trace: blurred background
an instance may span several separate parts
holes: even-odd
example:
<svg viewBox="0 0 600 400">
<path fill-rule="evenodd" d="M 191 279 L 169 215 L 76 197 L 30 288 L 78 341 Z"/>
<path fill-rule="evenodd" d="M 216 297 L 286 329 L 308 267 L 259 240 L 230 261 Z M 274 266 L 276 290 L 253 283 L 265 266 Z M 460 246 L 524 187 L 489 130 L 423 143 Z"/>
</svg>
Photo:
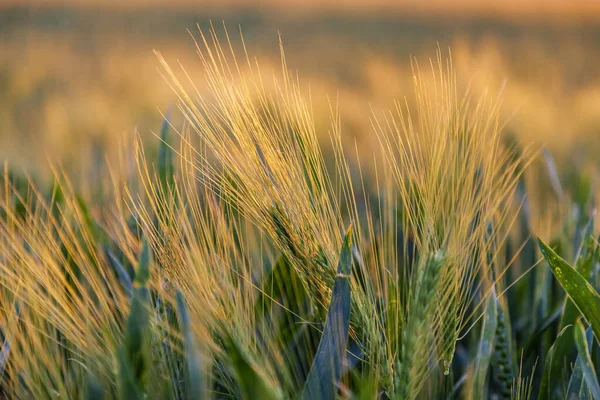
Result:
<svg viewBox="0 0 600 400">
<path fill-rule="evenodd" d="M 461 86 L 471 85 L 473 91 L 504 89 L 502 115 L 506 133 L 525 143 L 545 145 L 560 163 L 594 164 L 600 147 L 600 3 L 582 0 L 428 1 L 412 2 L 388 0 L 341 1 L 331 0 L 230 0 L 224 1 L 162 0 L 106 1 L 0 0 L 0 157 L 42 179 L 48 174 L 47 159 L 60 163 L 75 176 L 91 161 L 113 156 L 120 140 L 138 130 L 143 136 L 159 130 L 163 113 L 175 106 L 174 95 L 162 76 L 153 49 L 160 51 L 171 64 L 181 63 L 201 88 L 202 72 L 189 31 L 198 38 L 196 23 L 206 30 L 212 20 L 220 31 L 224 20 L 237 47 L 240 27 L 250 56 L 258 58 L 263 72 L 280 70 L 279 33 L 284 45 L 288 67 L 299 74 L 301 83 L 310 89 L 317 124 L 326 131 L 329 118 L 328 98 L 339 100 L 343 123 L 342 130 L 363 149 L 373 143 L 374 135 L 370 126 L 371 107 L 376 110 L 393 108 L 393 100 L 412 93 L 410 57 L 415 56 L 422 64 L 435 55 L 438 44 L 444 53 L 449 46 Z"/>
</svg>

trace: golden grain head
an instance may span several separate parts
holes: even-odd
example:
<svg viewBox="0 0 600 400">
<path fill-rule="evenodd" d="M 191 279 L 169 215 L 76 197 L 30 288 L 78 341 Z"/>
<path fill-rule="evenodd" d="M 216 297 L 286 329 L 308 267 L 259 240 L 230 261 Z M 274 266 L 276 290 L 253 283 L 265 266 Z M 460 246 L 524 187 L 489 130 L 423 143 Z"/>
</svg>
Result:
<svg viewBox="0 0 600 400">
<path fill-rule="evenodd" d="M 193 140 L 184 140 L 191 149 L 185 161 L 190 164 L 196 177 L 250 221 L 270 236 L 282 251 L 286 252 L 317 292 L 328 292 L 333 277 L 344 224 L 340 211 L 341 194 L 334 190 L 325 163 L 314 122 L 310 103 L 304 97 L 297 80 L 287 68 L 282 54 L 283 70 L 268 81 L 246 53 L 240 63 L 225 30 L 225 46 L 220 42 L 215 31 L 211 30 L 207 37 L 201 31 L 201 42 L 196 45 L 204 68 L 208 91 L 201 93 L 194 89 L 193 83 L 181 81 L 162 56 L 157 54 L 168 79 L 179 98 L 179 106 L 191 130 L 200 140 L 200 146 Z M 325 263 L 314 262 L 324 257 Z"/>
<path fill-rule="evenodd" d="M 517 182 L 523 168 L 532 160 L 532 152 L 517 155 L 503 144 L 499 116 L 499 97 L 487 94 L 475 99 L 467 89 L 464 93 L 458 88 L 451 58 L 444 59 L 439 49 L 437 59 L 431 60 L 427 71 L 423 71 L 417 62 L 413 61 L 414 98 L 397 104 L 395 112 L 373 118 L 373 125 L 379 137 L 387 167 L 399 194 L 403 230 L 414 240 L 419 259 L 414 261 L 410 290 L 415 290 L 417 278 L 427 266 L 427 255 L 442 251 L 444 255 L 444 266 L 436 283 L 432 312 L 435 316 L 431 331 L 432 339 L 438 345 L 429 350 L 420 367 L 424 374 L 429 368 L 426 359 L 439 358 L 448 369 L 452 359 L 455 344 L 461 334 L 482 312 L 481 305 L 493 286 L 503 275 L 508 265 L 502 264 L 500 251 L 516 216 L 512 201 Z M 424 339 L 422 346 L 429 346 Z"/>
</svg>

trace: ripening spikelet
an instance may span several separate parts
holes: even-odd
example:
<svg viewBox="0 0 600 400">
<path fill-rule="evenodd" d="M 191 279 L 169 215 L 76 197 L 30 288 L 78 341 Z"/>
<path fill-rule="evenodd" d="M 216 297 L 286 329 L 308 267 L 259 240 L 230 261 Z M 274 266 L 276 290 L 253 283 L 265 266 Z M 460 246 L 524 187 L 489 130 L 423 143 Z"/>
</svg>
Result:
<svg viewBox="0 0 600 400">
<path fill-rule="evenodd" d="M 420 378 L 429 367 L 428 363 L 423 363 L 423 359 L 428 360 L 428 349 L 434 344 L 434 338 L 431 331 L 431 327 L 434 323 L 435 313 L 431 311 L 435 304 L 429 300 L 435 296 L 436 285 L 445 260 L 442 252 L 438 252 L 425 262 L 419 269 L 419 275 L 415 281 L 414 294 L 409 300 L 407 313 L 409 320 L 403 335 L 402 347 L 399 361 L 397 366 L 396 393 L 398 398 L 403 399 L 413 398 L 419 390 Z"/>
<path fill-rule="evenodd" d="M 195 146 L 188 162 L 192 164 L 197 176 L 249 220 L 269 235 L 303 273 L 304 278 L 319 301 L 327 301 L 333 281 L 340 239 L 344 228 L 339 205 L 326 170 L 313 119 L 310 105 L 302 96 L 297 82 L 286 68 L 284 58 L 281 81 L 264 82 L 260 70 L 251 63 L 247 55 L 243 63 L 238 63 L 230 42 L 228 48 L 221 47 L 215 32 L 211 29 L 209 38 L 201 34 L 203 44 L 196 46 L 205 70 L 207 91 L 189 94 L 163 58 L 158 56 L 180 101 L 179 106 L 193 132 L 197 134 L 206 150 L 205 155 Z"/>
<path fill-rule="evenodd" d="M 214 363 L 222 362 L 233 344 L 252 359 L 253 366 L 269 381 L 277 380 L 279 386 L 288 387 L 289 374 L 281 360 L 283 351 L 280 343 L 272 337 L 273 327 L 262 327 L 253 312 L 260 290 L 254 283 L 270 253 L 263 243 L 261 235 L 254 227 L 246 225 L 243 220 L 217 198 L 214 193 L 196 179 L 196 171 L 188 161 L 192 156 L 193 149 L 186 144 L 190 139 L 186 133 L 177 152 L 178 167 L 169 186 L 165 187 L 158 178 L 157 172 L 146 160 L 141 141 L 137 140 L 136 153 L 141 191 L 136 197 L 130 193 L 129 202 L 152 246 L 160 268 L 162 296 L 173 297 L 175 288 L 185 300 L 189 311 L 193 336 L 205 349 L 203 370 L 208 372 Z M 211 378 L 214 382 L 233 394 L 236 390 L 227 374 L 215 373 Z"/>
<path fill-rule="evenodd" d="M 422 320 L 431 321 L 430 328 L 420 339 L 406 337 L 402 351 L 398 387 L 405 387 L 406 398 L 415 398 L 431 369 L 431 362 L 438 359 L 446 373 L 451 366 L 456 341 L 475 315 L 481 315 L 481 307 L 493 284 L 504 272 L 505 266 L 496 264 L 498 252 L 514 219 L 510 200 L 520 173 L 518 157 L 502 146 L 498 118 L 498 101 L 485 94 L 475 101 L 469 93 L 459 97 L 454 71 L 450 60 L 443 60 L 440 51 L 436 61 L 431 61 L 431 76 L 422 73 L 417 63 L 413 63 L 415 95 L 414 109 L 410 107 L 408 100 L 396 107 L 397 115 L 387 115 L 383 120 L 375 118 L 374 125 L 380 139 L 387 164 L 402 203 L 402 227 L 414 241 L 418 259 L 414 260 L 412 271 L 408 271 L 410 286 L 406 309 L 407 335 L 417 335 Z M 435 254 L 442 254 L 439 268 L 429 288 L 426 308 L 421 304 L 422 276 L 430 273 L 427 260 Z"/>
<path fill-rule="evenodd" d="M 360 252 L 374 242 L 376 221 L 371 220 L 367 209 L 368 228 L 361 226 L 350 176 L 351 172 L 342 146 L 340 117 L 337 110 L 332 110 L 332 124 L 329 134 L 335 160 L 335 171 L 327 170 L 320 139 L 327 135 L 316 130 L 310 102 L 305 99 L 297 79 L 288 71 L 282 51 L 282 73 L 272 80 L 264 80 L 258 67 L 245 55 L 244 63 L 239 63 L 227 36 L 228 49 L 221 46 L 215 32 L 211 30 L 207 38 L 201 31 L 202 44 L 196 46 L 205 71 L 207 90 L 190 92 L 183 86 L 194 82 L 182 83 L 162 57 L 157 54 L 166 72 L 168 80 L 179 97 L 179 107 L 195 137 L 189 139 L 182 135 L 189 171 L 225 203 L 232 207 L 270 239 L 297 271 L 300 285 L 310 294 L 310 302 L 316 306 L 313 318 L 323 319 L 331 296 L 342 235 L 349 219 L 356 221 L 355 274 L 363 274 L 363 285 L 352 279 L 353 289 L 350 336 L 360 337 L 361 357 L 383 367 L 381 371 L 386 387 L 391 387 L 391 373 L 388 368 L 390 355 L 384 350 L 381 319 L 375 317 L 379 305 L 371 291 L 379 289 L 386 266 L 383 259 L 366 264 L 360 261 Z"/>
<path fill-rule="evenodd" d="M 282 51 L 282 74 L 271 81 L 264 80 L 258 67 L 250 62 L 247 53 L 243 63 L 238 63 L 228 38 L 228 49 L 221 46 L 213 29 L 207 38 L 201 31 L 202 43 L 197 50 L 205 70 L 207 91 L 189 93 L 162 57 L 158 56 L 179 99 L 179 107 L 195 136 L 194 140 L 184 140 L 189 156 L 184 160 L 190 165 L 189 169 L 213 192 L 269 237 L 299 273 L 300 282 L 310 293 L 311 300 L 317 307 L 316 315 L 324 318 L 334 281 L 340 243 L 346 224 L 343 210 L 348 210 L 349 218 L 356 218 L 356 208 L 347 164 L 341 146 L 339 116 L 334 112 L 332 118 L 332 127 L 329 133 L 336 159 L 336 171 L 327 171 L 319 136 L 313 118 L 311 105 L 303 96 L 297 79 L 288 71 Z M 361 343 L 366 347 L 380 351 L 376 344 L 382 340 L 377 320 L 374 316 L 376 303 L 364 295 L 366 290 L 359 290 L 353 298 L 351 336 L 358 329 L 370 338 Z M 373 353 L 366 349 L 366 359 Z M 336 186 L 331 182 L 335 172 Z M 201 145 L 193 145 L 199 138 Z"/>
<path fill-rule="evenodd" d="M 75 398 L 83 396 L 88 374 L 92 374 L 105 387 L 114 387 L 115 378 L 112 352 L 122 337 L 123 316 L 127 314 L 128 304 L 126 292 L 109 265 L 102 249 L 98 232 L 90 221 L 85 203 L 74 196 L 69 181 L 59 175 L 52 198 L 49 202 L 31 184 L 27 198 L 12 187 L 6 173 L 4 191 L 0 205 L 3 216 L 0 220 L 0 282 L 1 326 L 3 338 L 10 348 L 3 376 L 3 388 L 11 398 L 41 398 L 56 397 Z M 18 213 L 14 200 L 22 201 L 24 212 Z"/>
<path fill-rule="evenodd" d="M 515 376 L 513 369 L 512 352 L 511 354 L 509 331 L 506 323 L 507 317 L 504 312 L 503 307 L 498 300 L 498 306 L 497 325 L 495 346 L 494 359 L 494 364 L 496 371 L 497 382 L 499 386 L 499 395 L 504 399 L 512 398 L 513 393 L 512 393 Z"/>
</svg>

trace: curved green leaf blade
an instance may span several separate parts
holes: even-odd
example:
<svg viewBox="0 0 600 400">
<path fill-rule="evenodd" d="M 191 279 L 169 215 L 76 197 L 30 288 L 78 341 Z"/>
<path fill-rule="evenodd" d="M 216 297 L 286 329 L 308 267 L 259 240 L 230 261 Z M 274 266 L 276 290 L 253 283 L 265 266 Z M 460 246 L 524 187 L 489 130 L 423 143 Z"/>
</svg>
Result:
<svg viewBox="0 0 600 400">
<path fill-rule="evenodd" d="M 160 133 L 160 144 L 158 158 L 158 169 L 159 179 L 165 190 L 169 190 L 174 184 L 173 152 L 173 151 L 168 141 L 169 124 L 168 115 L 164 117 Z"/>
<path fill-rule="evenodd" d="M 131 298 L 133 289 L 133 282 L 122 263 L 121 263 L 117 257 L 110 249 L 106 249 L 105 253 L 108 257 L 110 264 L 116 272 L 119 279 L 127 295 Z"/>
<path fill-rule="evenodd" d="M 121 347 L 117 352 L 118 370 L 118 399 L 123 400 L 139 400 L 143 399 L 143 394 L 137 384 L 125 348 Z"/>
<path fill-rule="evenodd" d="M 561 306 L 562 312 L 560 317 L 559 328 L 560 333 L 556 338 L 549 352 L 545 364 L 544 374 L 542 385 L 545 389 L 540 389 L 540 399 L 551 398 L 555 398 L 559 393 L 563 393 L 566 388 L 560 387 L 557 383 L 563 381 L 563 376 L 571 371 L 572 367 L 571 364 L 576 360 L 570 360 L 569 356 L 575 347 L 572 329 L 566 329 L 572 327 L 579 317 L 580 313 L 578 309 L 569 296 L 565 296 Z M 588 250 L 581 254 L 577 259 L 575 266 L 576 271 L 587 281 L 596 262 L 597 252 L 594 237 L 588 238 Z M 536 339 L 529 339 L 532 343 Z M 551 356 L 551 363 L 547 361 Z"/>
<path fill-rule="evenodd" d="M 541 240 L 538 238 L 540 250 L 550 266 L 554 275 L 583 316 L 591 324 L 596 339 L 600 338 L 600 296 L 588 282 L 572 267 Z"/>
<path fill-rule="evenodd" d="M 559 333 L 554 343 L 549 350 L 545 361 L 543 374 L 538 397 L 541 400 L 553 398 L 555 388 L 552 381 L 552 374 L 558 361 L 556 355 L 556 349 L 560 342 L 561 338 L 567 330 L 573 326 L 570 325 L 563 328 Z"/>
<path fill-rule="evenodd" d="M 228 352 L 229 362 L 241 391 L 242 399 L 253 399 L 276 400 L 281 398 L 279 392 L 272 385 L 268 378 L 262 375 L 252 364 L 250 360 L 238 343 L 234 337 L 230 336 L 227 338 L 228 344 Z"/>
<path fill-rule="evenodd" d="M 350 227 L 345 236 L 342 247 L 331 299 L 322 336 L 302 393 L 302 399 L 306 400 L 321 399 L 334 399 L 337 391 L 337 383 L 341 377 L 343 368 L 345 354 L 347 345 L 350 315 L 350 277 L 353 259 L 352 252 L 352 227 Z"/>
<path fill-rule="evenodd" d="M 136 396 L 142 396 L 145 388 L 148 382 L 148 371 L 150 367 L 151 357 L 150 339 L 149 335 L 150 327 L 150 293 L 147 287 L 139 287 L 134 289 L 130 307 L 130 313 L 126 323 L 125 340 L 120 353 L 120 369 L 119 373 L 122 384 L 122 398 L 133 398 Z"/>
<path fill-rule="evenodd" d="M 185 354 L 187 361 L 187 369 L 189 384 L 187 398 L 191 400 L 204 398 L 203 380 L 202 365 L 200 356 L 194 336 L 191 330 L 190 316 L 184 299 L 181 293 L 178 290 L 176 294 L 177 309 L 179 316 L 181 328 L 184 338 Z"/>
<path fill-rule="evenodd" d="M 145 235 L 142 240 L 142 248 L 139 256 L 138 267 L 135 272 L 135 276 L 134 281 L 138 286 L 145 286 L 150 277 L 150 265 L 152 258 L 151 250 L 149 246 L 148 242 Z"/>
<path fill-rule="evenodd" d="M 572 372 L 570 376 L 565 399 L 570 400 L 591 400 L 592 398 L 591 394 L 584 376 L 584 357 L 578 355 L 572 367 Z M 590 328 L 586 333 L 586 341 L 591 345 L 593 336 Z M 573 343 L 575 340 L 573 332 Z"/>
<path fill-rule="evenodd" d="M 598 381 L 596 373 L 591 357 L 586 336 L 585 329 L 579 320 L 574 327 L 574 336 L 579 355 L 579 359 L 581 360 L 581 365 L 584 379 L 592 395 L 595 400 L 600 400 L 600 385 Z"/>
<path fill-rule="evenodd" d="M 151 252 L 147 241 L 144 237 L 135 276 L 130 307 L 129 316 L 126 322 L 124 343 L 118 351 L 119 377 L 119 391 L 121 399 L 130 399 L 143 398 L 149 379 L 148 373 L 152 357 L 150 339 L 150 311 L 151 305 L 149 289 L 146 285 L 150 276 Z"/>
<path fill-rule="evenodd" d="M 494 291 L 489 295 L 483 320 L 482 330 L 475 365 L 475 374 L 472 395 L 481 396 L 480 398 L 487 398 L 486 391 L 486 382 L 491 358 L 493 353 L 495 337 L 497 326 L 497 299 Z"/>
</svg>

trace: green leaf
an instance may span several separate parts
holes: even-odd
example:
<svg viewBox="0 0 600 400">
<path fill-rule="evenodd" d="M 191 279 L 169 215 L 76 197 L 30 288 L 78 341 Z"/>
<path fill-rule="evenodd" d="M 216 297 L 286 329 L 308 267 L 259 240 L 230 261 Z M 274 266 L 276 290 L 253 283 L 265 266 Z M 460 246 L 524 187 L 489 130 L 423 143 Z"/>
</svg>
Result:
<svg viewBox="0 0 600 400">
<path fill-rule="evenodd" d="M 573 367 L 573 371 L 570 377 L 565 399 L 591 400 L 592 398 L 586 381 L 584 377 L 584 357 L 578 355 Z M 591 345 L 593 336 L 589 329 L 585 336 L 585 340 Z"/>
<path fill-rule="evenodd" d="M 538 398 L 541 400 L 553 398 L 554 391 L 554 387 L 552 379 L 552 374 L 557 368 L 554 366 L 562 361 L 556 357 L 556 349 L 560 342 L 561 338 L 567 330 L 573 327 L 570 325 L 563 328 L 558 335 L 554 343 L 550 348 L 548 352 L 546 357 L 542 379 L 540 386 Z"/>
<path fill-rule="evenodd" d="M 121 347 L 117 353 L 118 361 L 118 379 L 119 399 L 124 400 L 139 400 L 143 399 L 143 395 L 139 387 L 136 383 L 136 380 L 129 360 L 125 348 Z"/>
<path fill-rule="evenodd" d="M 301 315 L 306 315 L 309 311 L 309 296 L 300 276 L 285 254 L 282 254 L 277 260 L 266 277 L 263 281 L 262 288 L 258 295 L 254 309 L 257 320 L 261 320 L 266 316 L 271 317 L 274 308 L 279 307 L 274 300 L 295 313 Z M 296 325 L 297 320 L 293 322 Z"/>
<path fill-rule="evenodd" d="M 567 389 L 567 393 L 564 399 L 571 400 L 591 400 L 587 386 L 583 378 L 583 372 L 581 363 L 581 359 L 582 358 L 578 357 L 573 368 L 573 372 L 569 380 L 569 384 Z"/>
<path fill-rule="evenodd" d="M 94 219 L 86 202 L 82 196 L 77 195 L 75 198 L 83 219 L 84 227 L 87 231 L 94 239 L 98 243 L 103 244 L 108 242 L 108 237 L 105 231 L 101 227 Z"/>
<path fill-rule="evenodd" d="M 188 380 L 189 384 L 187 396 L 189 400 L 196 399 L 204 398 L 203 379 L 201 357 L 195 338 L 191 330 L 191 325 L 188 310 L 181 292 L 177 291 L 176 296 L 177 308 L 182 332 L 184 337 L 185 353 L 187 360 L 187 364 Z"/>
<path fill-rule="evenodd" d="M 115 271 L 128 297 L 131 297 L 133 288 L 133 283 L 129 274 L 123 265 L 115 255 L 110 249 L 106 249 L 105 252 L 111 265 Z"/>
<path fill-rule="evenodd" d="M 314 329 L 308 329 L 308 325 L 303 322 L 311 316 L 313 312 L 311 298 L 301 277 L 296 269 L 284 253 L 280 256 L 261 280 L 261 289 L 255 302 L 254 308 L 257 340 L 261 346 L 261 350 L 273 357 L 289 357 L 294 360 L 289 371 L 296 387 L 301 388 L 307 377 L 311 363 L 317 348 L 321 333 Z M 272 354 L 269 347 L 271 340 L 281 344 L 284 354 Z M 274 371 L 278 373 L 284 371 Z"/>
<path fill-rule="evenodd" d="M 569 297 L 565 296 L 562 306 L 562 314 L 558 329 L 561 333 L 555 340 L 552 346 L 553 352 L 553 361 L 551 364 L 545 363 L 545 367 L 551 368 L 550 371 L 544 371 L 544 374 L 549 374 L 546 381 L 554 383 L 562 381 L 562 377 L 571 370 L 570 364 L 575 361 L 571 356 L 575 347 L 573 335 L 573 331 L 565 328 L 573 326 L 579 317 L 580 313 L 577 307 Z M 594 238 L 590 236 L 584 249 L 576 260 L 576 269 L 583 278 L 588 279 L 596 261 L 597 251 Z M 558 388 L 555 384 L 553 387 Z M 543 394 L 548 395 L 549 393 Z"/>
<path fill-rule="evenodd" d="M 242 393 L 242 399 L 251 400 L 255 399 L 274 400 L 282 398 L 278 392 L 272 385 L 267 378 L 254 367 L 245 353 L 234 338 L 230 335 L 227 339 L 228 345 L 227 347 L 230 365 L 235 375 L 238 384 Z"/>
<path fill-rule="evenodd" d="M 146 236 L 142 240 L 142 249 L 140 253 L 138 264 L 138 268 L 136 269 L 134 282 L 138 285 L 145 286 L 150 276 L 151 251 Z"/>
<path fill-rule="evenodd" d="M 337 383 L 341 377 L 347 344 L 350 315 L 350 277 L 353 259 L 352 252 L 352 227 L 350 227 L 345 236 L 341 250 L 337 273 L 332 292 L 332 296 L 327 315 L 324 330 L 314 359 L 302 393 L 302 399 L 334 399 L 337 391 Z"/>
<path fill-rule="evenodd" d="M 125 353 L 129 362 L 135 384 L 143 390 L 147 382 L 147 372 L 150 366 L 151 359 L 149 346 L 150 316 L 149 308 L 150 304 L 150 294 L 147 287 L 134 288 L 130 309 L 130 314 L 126 324 L 125 343 Z"/>
<path fill-rule="evenodd" d="M 482 325 L 482 331 L 475 363 L 475 374 L 472 394 L 480 398 L 487 398 L 486 389 L 486 383 L 490 362 L 494 348 L 494 343 L 497 326 L 497 302 L 495 292 L 492 292 L 489 296 L 487 303 Z"/>
<path fill-rule="evenodd" d="M 564 192 L 561 184 L 557 166 L 550 152 L 545 147 L 543 150 L 543 154 L 547 169 L 551 184 L 554 191 L 558 200 L 562 200 L 564 197 Z"/>
<path fill-rule="evenodd" d="M 595 400 L 600 400 L 600 385 L 598 381 L 595 369 L 591 358 L 584 328 L 580 320 L 577 322 L 574 328 L 574 336 L 579 355 L 581 361 L 583 376 L 587 385 Z"/>
<path fill-rule="evenodd" d="M 119 372 L 120 394 L 122 399 L 141 398 L 146 388 L 151 361 L 150 336 L 150 291 L 145 285 L 148 280 L 150 273 L 149 269 L 151 256 L 147 240 L 144 237 L 135 280 L 137 286 L 133 288 L 129 315 L 126 325 L 124 345 L 120 349 L 118 354 L 119 360 Z"/>
<path fill-rule="evenodd" d="M 541 240 L 538 238 L 540 249 L 543 255 L 549 264 L 554 275 L 583 316 L 592 327 L 596 339 L 600 338 L 600 296 L 588 282 L 572 267 Z"/>
<path fill-rule="evenodd" d="M 168 142 L 168 138 L 169 124 L 168 117 L 165 117 L 161 126 L 160 139 L 161 139 L 158 157 L 158 169 L 159 179 L 165 190 L 167 190 L 173 186 L 174 179 L 173 156 L 173 151 Z"/>
</svg>

